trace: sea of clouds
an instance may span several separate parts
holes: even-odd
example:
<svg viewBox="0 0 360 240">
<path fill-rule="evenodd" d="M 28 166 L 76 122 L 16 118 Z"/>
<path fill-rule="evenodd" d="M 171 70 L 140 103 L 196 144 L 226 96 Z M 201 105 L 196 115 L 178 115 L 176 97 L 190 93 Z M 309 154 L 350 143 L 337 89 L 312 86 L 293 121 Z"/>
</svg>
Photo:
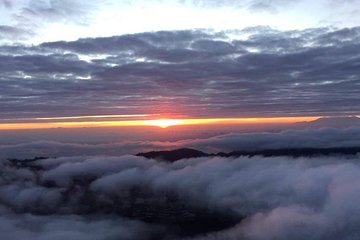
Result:
<svg viewBox="0 0 360 240">
<path fill-rule="evenodd" d="M 232 133 L 210 137 L 173 141 L 126 141 L 110 142 L 106 141 L 94 143 L 87 143 L 47 140 L 32 141 L 15 144 L 0 145 L 0 159 L 13 158 L 32 158 L 38 156 L 50 157 L 79 156 L 93 156 L 97 155 L 116 156 L 127 154 L 134 154 L 147 151 L 172 149 L 183 147 L 189 147 L 208 152 L 215 153 L 221 151 L 227 152 L 236 150 L 243 151 L 250 151 L 287 148 L 320 148 L 343 147 L 349 147 L 360 146 L 360 127 L 352 127 L 350 128 L 328 128 L 297 130 L 286 130 L 277 132 Z M 7 138 L 0 135 L 1 142 L 5 142 Z"/>
<path fill-rule="evenodd" d="M 360 155 L 316 157 L 311 158 L 271 157 L 260 156 L 233 158 L 209 157 L 185 159 L 172 163 L 163 162 L 130 155 L 110 156 L 91 154 L 85 155 L 52 157 L 25 164 L 14 163 L 3 158 L 0 163 L 0 239 L 8 240 L 27 239 L 33 240 L 44 239 L 97 239 L 209 239 L 284 240 L 293 239 L 336 240 L 340 239 L 355 240 L 360 238 L 360 163 Z M 240 146 L 250 147 L 240 140 L 250 139 L 251 144 L 261 149 L 273 142 L 273 147 L 298 146 L 308 146 L 311 139 L 317 142 L 319 147 L 340 146 L 356 146 L 359 134 L 358 129 L 323 129 L 321 130 L 291 131 L 279 133 L 266 133 L 230 135 L 204 140 L 194 140 L 194 146 L 226 146 L 230 149 Z M 207 222 L 199 223 L 199 218 L 192 216 L 183 219 L 193 219 L 193 226 L 203 226 L 205 230 L 190 234 L 186 228 L 176 227 L 177 223 L 182 224 L 180 219 L 172 219 L 171 216 L 195 215 L 202 211 L 210 217 Z M 218 218 L 232 219 L 226 227 L 211 232 L 211 221 L 218 221 Z M 167 211 L 170 216 L 155 218 Z M 153 215 L 150 219 L 143 215 Z"/>
</svg>

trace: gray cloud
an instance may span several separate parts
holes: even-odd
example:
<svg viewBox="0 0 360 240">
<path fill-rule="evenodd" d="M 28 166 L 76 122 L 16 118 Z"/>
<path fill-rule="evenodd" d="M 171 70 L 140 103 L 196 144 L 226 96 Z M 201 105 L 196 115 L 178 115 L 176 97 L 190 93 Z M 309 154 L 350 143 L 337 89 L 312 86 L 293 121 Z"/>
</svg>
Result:
<svg viewBox="0 0 360 240">
<path fill-rule="evenodd" d="M 303 0 L 295 0 L 291 1 L 279 0 L 241 0 L 236 1 L 230 0 L 152 0 L 145 1 L 141 0 L 127 1 L 119 1 L 109 0 L 103 1 L 85 0 L 44 0 L 12 1 L 5 0 L 0 1 L 5 21 L 11 25 L 8 26 L 18 28 L 24 31 L 34 33 L 31 35 L 24 35 L 20 40 L 33 43 L 41 41 L 40 37 L 63 39 L 72 39 L 76 37 L 100 36 L 98 31 L 91 31 L 91 28 L 99 27 L 97 23 L 101 22 L 103 28 L 107 28 L 103 21 L 104 19 L 98 15 L 99 12 L 108 10 L 109 8 L 122 10 L 126 8 L 132 11 L 156 11 L 151 6 L 162 6 L 179 7 L 189 11 L 201 11 L 205 9 L 213 10 L 219 13 L 224 10 L 232 10 L 235 14 L 238 10 L 239 15 L 254 16 L 262 18 L 265 13 L 268 18 L 280 19 L 282 18 L 292 24 L 292 26 L 287 26 L 281 23 L 281 20 L 276 23 L 264 21 L 259 24 L 275 24 L 275 27 L 296 29 L 299 25 L 303 27 L 336 26 L 356 26 L 356 20 L 359 10 L 358 6 L 355 1 L 346 1 L 320 0 L 312 5 L 314 12 L 308 10 L 309 1 Z M 161 29 L 161 27 L 150 19 L 143 30 L 134 27 L 134 31 L 125 29 L 120 23 L 119 27 L 112 27 L 111 33 L 105 33 L 108 35 L 116 35 L 127 31 L 134 32 L 159 30 L 170 29 L 163 25 Z M 68 29 L 69 33 L 62 36 L 49 36 L 43 32 L 49 33 L 54 27 L 58 27 Z M 108 23 L 112 26 L 116 26 L 119 20 L 113 19 L 109 19 Z M 190 29 L 194 26 L 199 26 L 198 24 L 193 25 L 190 23 L 180 28 L 180 29 Z M 9 36 L 1 41 L 13 43 L 15 39 Z M 211 23 L 200 23 L 200 26 L 205 28 L 212 28 Z M 253 20 L 245 20 L 247 26 L 255 26 Z M 299 20 L 297 16 L 307 16 L 306 19 Z M 129 21 L 134 21 L 131 17 L 123 16 Z M 74 27 L 79 30 L 74 34 Z M 175 23 L 174 28 L 179 29 L 179 28 Z M 217 24 L 209 19 L 213 24 Z M 227 25 L 222 27 L 226 29 Z M 302 22 L 300 25 L 298 21 Z M 240 19 L 238 21 L 244 21 Z"/>
<path fill-rule="evenodd" d="M 220 7 L 226 7 L 245 8 L 249 8 L 252 10 L 259 10 L 261 11 L 266 10 L 266 11 L 270 10 L 270 12 L 279 7 L 282 8 L 288 5 L 292 5 L 297 2 L 298 2 L 298 0 L 289 2 L 290 1 L 282 0 L 228 0 L 189 0 L 191 1 L 183 0 L 179 0 L 180 3 L 189 4 L 193 4 L 194 6 L 201 7 L 215 8 Z M 263 8 L 265 7 L 266 9 Z"/>
<path fill-rule="evenodd" d="M 0 2 L 0 7 L 4 7 L 4 10 L 0 9 L 0 11 L 6 11 L 5 18 L 10 24 L 5 30 L 4 27 L 0 28 L 0 35 L 2 38 L 2 42 L 13 44 L 19 41 L 27 40 L 37 35 L 39 30 L 47 24 L 56 22 L 57 23 L 70 23 L 82 25 L 86 24 L 88 20 L 88 15 L 95 6 L 92 1 L 85 1 L 77 0 L 73 1 L 65 0 L 40 0 L 18 1 L 10 1 L 4 0 Z"/>
<path fill-rule="evenodd" d="M 211 153 L 237 151 L 253 151 L 288 148 L 321 148 L 344 147 L 356 147 L 360 146 L 360 127 L 340 129 L 330 128 L 299 130 L 288 130 L 279 132 L 236 133 L 222 135 L 201 139 L 193 139 L 173 141 L 164 140 L 162 141 L 128 140 L 109 143 L 110 139 L 96 139 L 96 136 L 92 136 L 92 142 L 86 143 L 65 142 L 51 141 L 37 141 L 14 144 L 0 145 L 0 159 L 13 158 L 32 158 L 38 156 L 58 157 L 81 156 L 116 156 L 124 154 L 135 154 L 141 152 L 156 150 L 162 150 L 186 147 L 202 150 Z M 1 140 L 4 142 L 10 137 L 5 135 Z M 201 134 L 195 134 L 198 136 L 190 136 L 194 138 L 198 137 Z M 130 138 L 126 136 L 122 138 Z M 77 141 L 84 141 L 79 139 Z"/>
<path fill-rule="evenodd" d="M 42 216 L 29 214 L 17 214 L 1 211 L 0 224 L 0 235 L 3 239 L 12 240 L 24 239 L 25 238 L 31 240 L 61 239 L 78 240 L 89 239 L 93 240 L 106 239 L 112 239 L 121 236 L 121 238 L 130 240 L 135 239 L 146 239 L 146 235 L 151 235 L 152 230 L 144 223 L 119 218 L 115 219 L 96 219 L 96 217 L 90 221 L 85 217 L 73 215 Z"/>
<path fill-rule="evenodd" d="M 176 146 L 176 144 L 157 142 L 141 142 L 137 141 L 129 142 L 124 142 L 105 144 L 91 144 L 69 143 L 64 143 L 52 141 L 36 141 L 27 143 L 11 145 L 0 145 L 1 152 L 0 154 L 0 158 L 6 159 L 7 158 L 31 158 L 37 156 L 47 156 L 54 157 L 86 155 L 107 155 L 114 156 L 129 153 L 136 153 L 142 151 L 147 151 L 155 149 L 164 149 L 172 146 Z"/>
<path fill-rule="evenodd" d="M 39 19 L 47 21 L 80 21 L 79 23 L 84 20 L 88 11 L 92 5 L 91 1 L 86 2 L 79 0 L 72 1 L 66 0 L 43 0 L 37 1 L 31 0 L 26 3 L 18 6 L 18 13 L 14 13 L 15 17 L 22 21 L 26 21 L 37 22 Z"/>
<path fill-rule="evenodd" d="M 0 3 L 2 6 L 9 9 L 12 8 L 12 2 L 8 0 L 1 0 Z"/>
<path fill-rule="evenodd" d="M 32 35 L 34 34 L 30 31 L 32 30 L 23 29 L 16 27 L 4 25 L 0 25 L 0 36 L 2 39 L 6 39 L 19 40 L 24 39 Z"/>
<path fill-rule="evenodd" d="M 39 1 L 30 1 L 28 5 L 23 7 L 21 11 L 21 15 L 17 16 L 20 17 L 30 18 L 32 19 L 38 17 L 43 18 L 48 20 L 57 19 L 68 20 L 72 17 L 78 17 L 84 13 L 85 8 L 86 4 L 82 1 L 55 0 L 43 0 Z"/>
<path fill-rule="evenodd" d="M 1 47 L 1 63 L 0 70 L 2 118 L 90 114 L 110 114 L 115 112 L 120 114 L 149 113 L 181 115 L 186 114 L 196 117 L 239 116 L 316 115 L 337 115 L 358 114 L 359 93 L 358 89 L 358 42 L 360 34 L 358 28 L 333 30 L 329 29 L 313 29 L 283 32 L 263 27 L 245 29 L 240 31 L 218 32 L 201 31 L 155 32 L 104 38 L 82 39 L 72 42 L 51 42 L 32 47 Z M 229 38 L 233 35 L 249 37 L 240 39 Z"/>
<path fill-rule="evenodd" d="M 355 147 L 360 145 L 359 136 L 360 138 L 360 129 L 358 128 L 337 129 L 333 128 L 321 128 L 323 129 L 311 130 L 288 130 L 275 133 L 268 132 L 266 133 L 254 133 L 232 134 L 228 134 L 200 140 L 189 140 L 181 141 L 182 144 L 191 147 L 200 148 L 205 150 L 214 152 L 221 151 L 232 151 L 236 150 L 245 151 L 254 151 L 271 149 L 294 148 L 321 148 L 344 147 Z"/>
</svg>

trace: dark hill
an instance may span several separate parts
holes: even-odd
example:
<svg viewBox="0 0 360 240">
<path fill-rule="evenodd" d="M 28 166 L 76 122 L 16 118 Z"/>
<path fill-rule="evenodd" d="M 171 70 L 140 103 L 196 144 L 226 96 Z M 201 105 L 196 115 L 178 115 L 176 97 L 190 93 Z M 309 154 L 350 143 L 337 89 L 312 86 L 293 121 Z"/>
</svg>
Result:
<svg viewBox="0 0 360 240">
<path fill-rule="evenodd" d="M 352 127 L 356 127 L 360 126 L 360 119 L 356 116 L 347 116 L 343 117 L 324 117 L 317 119 L 313 121 L 301 122 L 295 123 L 296 126 L 300 127 L 313 128 L 330 127 L 341 128 Z"/>
<path fill-rule="evenodd" d="M 188 148 L 181 148 L 179 149 L 168 151 L 154 151 L 143 153 L 139 153 L 135 155 L 138 156 L 142 156 L 146 158 L 153 159 L 168 161 L 173 162 L 182 159 L 189 158 L 193 158 L 210 156 L 211 155 L 200 151 Z"/>
<path fill-rule="evenodd" d="M 153 151 L 145 153 L 138 153 L 137 156 L 142 156 L 146 158 L 166 161 L 173 162 L 181 159 L 203 157 L 209 156 L 230 157 L 250 156 L 250 157 L 258 155 L 258 156 L 271 157 L 281 156 L 296 157 L 307 157 L 343 155 L 355 155 L 360 153 L 360 147 L 337 147 L 335 148 L 294 148 L 274 149 L 251 151 L 234 151 L 227 153 L 221 152 L 214 154 L 210 154 L 202 152 L 197 150 L 185 148 L 167 151 Z"/>
<path fill-rule="evenodd" d="M 287 156 L 292 157 L 311 157 L 322 156 L 345 155 L 355 155 L 360 152 L 360 147 L 341 147 L 337 148 L 294 148 L 274 149 L 254 151 L 235 151 L 228 153 L 219 153 L 215 155 L 226 157 L 254 156 L 258 155 L 266 157 Z"/>
</svg>

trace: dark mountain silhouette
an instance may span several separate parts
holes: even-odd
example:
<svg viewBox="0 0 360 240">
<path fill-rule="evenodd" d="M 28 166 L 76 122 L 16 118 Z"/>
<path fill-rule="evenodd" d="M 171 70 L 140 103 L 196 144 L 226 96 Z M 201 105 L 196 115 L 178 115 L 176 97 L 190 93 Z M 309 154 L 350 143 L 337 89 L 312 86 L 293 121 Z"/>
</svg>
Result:
<svg viewBox="0 0 360 240">
<path fill-rule="evenodd" d="M 228 157 L 253 156 L 260 155 L 266 157 L 286 156 L 293 157 L 309 157 L 320 156 L 343 155 L 354 155 L 360 152 L 360 147 L 342 147 L 338 148 L 296 148 L 274 149 L 254 151 L 235 151 L 228 153 L 220 153 L 216 154 L 217 156 Z"/>
<path fill-rule="evenodd" d="M 138 153 L 137 156 L 142 156 L 151 159 L 173 162 L 181 159 L 203 157 L 210 156 L 229 157 L 233 157 L 248 156 L 252 157 L 257 155 L 267 157 L 285 156 L 294 157 L 311 157 L 320 156 L 343 155 L 354 155 L 360 152 L 360 147 L 338 147 L 334 148 L 294 148 L 274 149 L 251 151 L 234 151 L 227 153 L 221 152 L 214 154 L 210 154 L 203 152 L 197 150 L 184 148 L 180 149 L 165 151 L 155 151 L 144 153 Z"/>
<path fill-rule="evenodd" d="M 292 157 L 311 157 L 320 156 L 343 155 L 355 155 L 360 153 L 360 147 L 334 147 L 330 148 L 293 148 L 271 149 L 260 150 L 250 151 L 234 151 L 227 153 L 223 152 L 213 153 L 207 153 L 197 150 L 189 148 L 183 148 L 171 150 L 163 151 L 159 151 L 141 152 L 135 155 L 140 156 L 150 159 L 154 159 L 162 161 L 170 162 L 174 162 L 182 159 L 214 156 L 225 157 L 235 157 L 248 156 L 252 157 L 257 155 L 267 157 L 285 156 Z M 9 164 L 19 168 L 23 167 L 26 168 L 32 168 L 39 167 L 35 161 L 47 159 L 47 157 L 36 157 L 31 159 L 8 159 Z"/>
<path fill-rule="evenodd" d="M 324 117 L 317 119 L 313 121 L 301 122 L 295 123 L 296 126 L 301 127 L 315 128 L 324 127 L 333 127 L 340 128 L 356 126 L 360 126 L 360 118 L 359 118 L 355 116 L 346 116 L 344 117 Z"/>
<path fill-rule="evenodd" d="M 193 149 L 187 148 L 179 148 L 181 149 L 177 149 L 169 151 L 154 151 L 143 153 L 139 153 L 135 155 L 138 156 L 142 156 L 146 158 L 162 160 L 171 162 L 187 158 L 193 158 L 210 156 L 210 154 L 204 153 L 204 152 Z"/>
</svg>

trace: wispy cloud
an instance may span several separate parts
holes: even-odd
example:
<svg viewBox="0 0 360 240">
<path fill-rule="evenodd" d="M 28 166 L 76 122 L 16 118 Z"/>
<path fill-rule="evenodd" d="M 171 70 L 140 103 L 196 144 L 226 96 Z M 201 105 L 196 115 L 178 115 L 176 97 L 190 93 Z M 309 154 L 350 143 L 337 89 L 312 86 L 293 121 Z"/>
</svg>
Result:
<svg viewBox="0 0 360 240">
<path fill-rule="evenodd" d="M 3 35 L 2 42 L 12 43 L 21 41 L 33 44 L 45 41 L 70 40 L 87 37 L 111 36 L 125 34 L 164 30 L 178 30 L 198 28 L 213 28 L 218 30 L 231 29 L 237 29 L 261 25 L 265 25 L 284 30 L 291 30 L 329 26 L 346 27 L 355 27 L 359 21 L 359 7 L 356 1 L 345 1 L 321 0 L 314 2 L 307 0 L 286 1 L 282 0 L 248 0 L 234 1 L 230 0 L 218 1 L 188 0 L 151 0 L 117 1 L 113 0 L 99 1 L 90 0 L 86 1 L 82 0 L 71 1 L 67 0 L 28 0 L 12 1 L 2 0 L 0 4 L 0 11 L 3 24 L 9 27 L 21 29 L 18 35 Z M 26 34 L 31 31 L 32 35 Z"/>
</svg>

